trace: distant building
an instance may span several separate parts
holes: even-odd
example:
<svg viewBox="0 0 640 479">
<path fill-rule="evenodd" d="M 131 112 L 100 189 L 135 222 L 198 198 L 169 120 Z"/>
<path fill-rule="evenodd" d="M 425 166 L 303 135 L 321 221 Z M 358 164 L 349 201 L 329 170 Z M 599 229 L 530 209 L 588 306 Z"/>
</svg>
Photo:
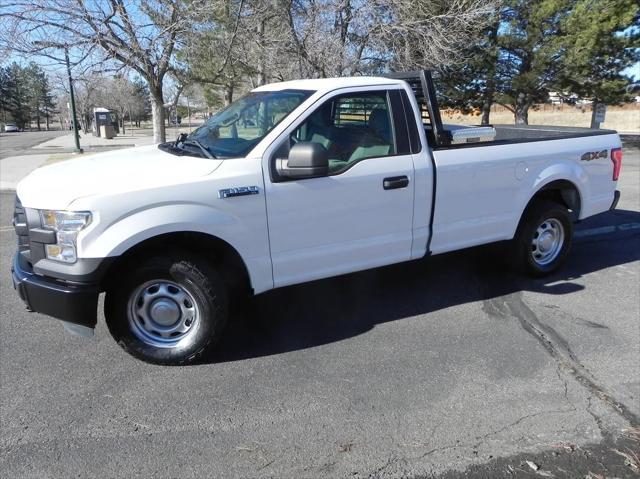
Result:
<svg viewBox="0 0 640 479">
<path fill-rule="evenodd" d="M 627 86 L 626 89 L 628 93 L 635 93 L 634 101 L 637 103 L 640 103 L 640 83 L 634 83 Z"/>
<path fill-rule="evenodd" d="M 554 105 L 569 104 L 574 104 L 579 103 L 583 104 L 585 103 L 590 103 L 590 101 L 580 99 L 577 95 L 560 92 L 549 92 L 548 97 L 549 95 L 549 102 Z"/>
</svg>

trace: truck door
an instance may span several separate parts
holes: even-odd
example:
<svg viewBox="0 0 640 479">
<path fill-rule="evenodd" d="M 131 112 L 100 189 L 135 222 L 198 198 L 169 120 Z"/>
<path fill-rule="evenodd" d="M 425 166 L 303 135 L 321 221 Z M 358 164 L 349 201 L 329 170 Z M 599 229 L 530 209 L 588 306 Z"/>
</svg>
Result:
<svg viewBox="0 0 640 479">
<path fill-rule="evenodd" d="M 403 261 L 411 258 L 414 191 L 414 168 L 410 150 L 404 113 L 392 109 L 397 90 L 349 88 L 321 101 L 318 106 L 293 124 L 273 146 L 266 151 L 263 163 L 270 245 L 275 287 Z M 298 142 L 321 143 L 329 152 L 329 174 L 324 177 L 293 180 L 279 177 L 274 167 L 275 161 L 287 155 L 289 148 Z"/>
</svg>

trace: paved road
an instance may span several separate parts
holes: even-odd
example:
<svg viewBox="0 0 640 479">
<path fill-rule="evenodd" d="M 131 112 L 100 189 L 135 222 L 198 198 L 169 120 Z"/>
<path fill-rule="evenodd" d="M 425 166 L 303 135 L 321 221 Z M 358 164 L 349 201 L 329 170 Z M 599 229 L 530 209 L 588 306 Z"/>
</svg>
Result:
<svg viewBox="0 0 640 479">
<path fill-rule="evenodd" d="M 183 368 L 151 366 L 128 357 L 110 338 L 101 318 L 94 340 L 69 337 L 55 321 L 26 312 L 12 290 L 8 268 L 15 238 L 10 228 L 11 197 L 4 192 L 0 199 L 0 285 L 1 289 L 0 338 L 1 405 L 0 468 L 4 477 L 376 477 L 425 477 L 434 473 L 461 478 L 463 470 L 480 477 L 538 477 L 524 461 L 531 460 L 557 477 L 583 477 L 590 472 L 616 477 L 632 477 L 622 458 L 611 452 L 621 431 L 640 420 L 639 336 L 640 212 L 640 156 L 637 151 L 625 157 L 619 210 L 582 223 L 567 267 L 544 281 L 517 278 L 497 266 L 501 248 L 481 248 L 275 291 L 257 298 L 254 317 L 237 318 L 228 331 L 220 351 L 212 363 Z"/>
<path fill-rule="evenodd" d="M 68 134 L 68 131 L 53 130 L 51 131 L 28 131 L 16 133 L 0 133 L 0 159 L 6 158 L 11 156 L 42 153 L 42 152 L 28 150 L 38 144 L 57 137 Z"/>
</svg>

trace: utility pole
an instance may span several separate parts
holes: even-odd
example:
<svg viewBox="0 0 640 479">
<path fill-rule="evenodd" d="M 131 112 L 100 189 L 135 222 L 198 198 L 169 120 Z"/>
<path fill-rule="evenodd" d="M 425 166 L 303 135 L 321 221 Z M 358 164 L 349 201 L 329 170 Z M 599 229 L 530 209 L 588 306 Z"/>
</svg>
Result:
<svg viewBox="0 0 640 479">
<path fill-rule="evenodd" d="M 69 59 L 68 49 L 65 45 L 64 49 L 65 53 L 65 58 L 68 76 L 70 95 L 71 110 L 72 114 L 72 119 L 74 134 L 75 146 L 74 153 L 83 153 L 83 151 L 80 147 L 79 135 L 77 117 L 76 113 L 75 100 L 71 70 Z"/>
</svg>

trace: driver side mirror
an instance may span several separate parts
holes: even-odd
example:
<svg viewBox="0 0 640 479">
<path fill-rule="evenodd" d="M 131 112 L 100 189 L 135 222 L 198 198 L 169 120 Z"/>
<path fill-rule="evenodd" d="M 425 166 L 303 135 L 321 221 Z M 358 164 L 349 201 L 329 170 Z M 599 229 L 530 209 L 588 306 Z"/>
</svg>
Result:
<svg viewBox="0 0 640 479">
<path fill-rule="evenodd" d="M 276 159 L 276 170 L 279 175 L 286 178 L 295 179 L 313 178 L 327 176 L 329 171 L 328 151 L 323 145 L 313 142 L 298 142 L 291 148 L 287 159 L 283 158 Z"/>
</svg>

